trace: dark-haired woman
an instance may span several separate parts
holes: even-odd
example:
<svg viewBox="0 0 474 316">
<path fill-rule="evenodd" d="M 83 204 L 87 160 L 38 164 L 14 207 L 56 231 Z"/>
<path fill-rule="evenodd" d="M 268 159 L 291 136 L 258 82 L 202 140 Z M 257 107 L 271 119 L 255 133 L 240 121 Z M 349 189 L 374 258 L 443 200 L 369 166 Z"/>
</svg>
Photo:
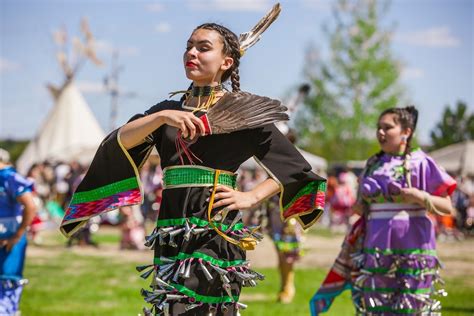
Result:
<svg viewBox="0 0 474 316">
<path fill-rule="evenodd" d="M 358 312 L 367 315 L 396 315 L 400 314 L 421 315 L 431 315 L 440 314 L 440 304 L 433 295 L 446 293 L 438 288 L 440 264 L 436 254 L 434 226 L 427 213 L 450 214 L 453 210 L 450 197 L 456 186 L 456 182 L 428 156 L 421 149 L 411 149 L 411 140 L 417 123 L 418 113 L 414 107 L 386 109 L 379 117 L 377 128 L 377 138 L 381 148 L 381 152 L 370 158 L 360 179 L 359 188 L 359 205 L 362 215 L 344 241 L 342 250 L 326 279 L 311 301 L 311 310 L 313 315 L 327 310 L 335 296 L 347 288 L 352 289 L 353 301 Z"/>
<path fill-rule="evenodd" d="M 156 146 L 164 173 L 164 190 L 156 228 L 147 239 L 147 245 L 154 247 L 155 256 L 153 265 L 138 267 L 143 277 L 152 279 L 151 289 L 142 289 L 143 299 L 153 307 L 144 309 L 145 315 L 236 315 L 245 305 L 238 302 L 242 286 L 253 286 L 264 276 L 249 269 L 244 250 L 252 249 L 261 236 L 254 228 L 242 226 L 241 211 L 252 207 L 269 197 L 279 192 L 282 217 L 286 219 L 296 218 L 304 227 L 308 227 L 317 220 L 323 209 L 325 180 L 311 172 L 311 168 L 295 148 L 278 130 L 262 110 L 275 104 L 275 100 L 240 92 L 238 69 L 240 58 L 245 48 L 234 33 L 222 26 L 210 23 L 197 27 L 188 39 L 183 59 L 186 75 L 193 83 L 180 101 L 168 100 L 157 104 L 143 114 L 135 116 L 130 122 L 108 136 L 101 146 L 84 181 L 78 189 L 62 224 L 62 231 L 67 234 L 76 230 L 84 218 L 118 206 L 141 202 L 140 191 L 135 175 L 151 149 Z M 248 192 L 235 191 L 236 177 L 235 172 L 243 162 L 254 155 L 272 177 Z M 223 89 L 222 82 L 231 80 L 232 93 Z"/>
</svg>

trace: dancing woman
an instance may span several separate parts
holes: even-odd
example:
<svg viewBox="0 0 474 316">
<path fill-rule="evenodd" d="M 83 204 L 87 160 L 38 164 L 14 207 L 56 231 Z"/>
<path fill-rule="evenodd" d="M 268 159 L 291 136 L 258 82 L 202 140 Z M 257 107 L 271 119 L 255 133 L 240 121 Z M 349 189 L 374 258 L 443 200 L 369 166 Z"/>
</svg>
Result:
<svg viewBox="0 0 474 316">
<path fill-rule="evenodd" d="M 228 29 L 218 24 L 208 23 L 198 26 L 188 39 L 183 58 L 186 76 L 193 82 L 180 101 L 166 100 L 135 116 L 125 125 L 110 134 L 101 145 L 84 180 L 75 194 L 62 224 L 62 232 L 68 235 L 79 228 L 85 219 L 123 205 L 140 203 L 142 199 L 138 177 L 138 171 L 153 147 L 159 152 L 164 175 L 164 189 L 156 229 L 147 237 L 146 244 L 154 248 L 154 263 L 148 266 L 137 267 L 143 278 L 152 278 L 151 289 L 141 290 L 146 302 L 153 306 L 144 308 L 145 315 L 236 315 L 245 305 L 238 302 L 242 286 L 255 286 L 257 280 L 263 279 L 262 275 L 249 269 L 245 251 L 253 249 L 262 236 L 254 227 L 244 227 L 241 221 L 241 211 L 252 207 L 269 197 L 279 192 L 281 213 L 284 219 L 295 218 L 306 228 L 317 220 L 323 210 L 325 180 L 310 171 L 311 167 L 288 140 L 280 133 L 273 123 L 287 118 L 284 107 L 278 101 L 240 91 L 239 70 L 240 59 L 246 49 L 256 42 L 260 35 L 281 11 L 278 4 L 253 30 L 238 37 Z M 242 163 L 253 155 L 272 177 L 248 192 L 236 192 L 236 171 Z M 226 90 L 221 83 L 231 80 L 232 92 Z"/>
<path fill-rule="evenodd" d="M 383 111 L 379 118 L 377 129 L 377 138 L 381 148 L 380 152 L 369 159 L 360 179 L 358 207 L 362 216 L 354 225 L 344 241 L 341 252 L 322 285 L 310 302 L 312 316 L 328 310 L 334 298 L 346 289 L 351 289 L 353 301 L 358 313 L 365 315 L 390 315 L 394 314 L 427 315 L 438 315 L 441 308 L 439 301 L 435 299 L 434 294 L 446 294 L 442 289 L 437 289 L 440 282 L 439 270 L 440 265 L 436 252 L 434 225 L 428 213 L 449 214 L 453 212 L 450 197 L 456 187 L 456 182 L 428 156 L 421 149 L 412 149 L 411 140 L 417 124 L 418 112 L 413 106 L 404 108 L 393 108 Z"/>
</svg>

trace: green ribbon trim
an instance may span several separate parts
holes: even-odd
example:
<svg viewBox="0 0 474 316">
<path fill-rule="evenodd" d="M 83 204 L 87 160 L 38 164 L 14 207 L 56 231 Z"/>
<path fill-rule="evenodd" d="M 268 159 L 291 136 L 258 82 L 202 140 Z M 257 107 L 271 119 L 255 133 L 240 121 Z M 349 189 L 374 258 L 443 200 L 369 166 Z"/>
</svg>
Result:
<svg viewBox="0 0 474 316">
<path fill-rule="evenodd" d="M 370 292 L 389 293 L 393 293 L 395 292 L 409 294 L 407 293 L 416 294 L 426 294 L 431 293 L 432 289 L 431 288 L 413 289 L 409 289 L 389 288 L 377 288 L 365 287 L 361 289 L 365 292 Z"/>
<path fill-rule="evenodd" d="M 291 201 L 284 206 L 283 211 L 285 211 L 289 208 L 301 197 L 305 195 L 314 194 L 318 195 L 316 194 L 319 192 L 325 192 L 326 190 L 326 181 L 312 181 L 299 190 L 297 194 L 293 197 Z"/>
<path fill-rule="evenodd" d="M 192 254 L 182 253 L 184 252 L 179 252 L 177 256 L 169 257 L 167 258 L 174 260 L 183 260 L 192 258 L 197 259 L 203 259 L 213 264 L 223 268 L 231 267 L 237 265 L 241 264 L 246 261 L 244 260 L 239 260 L 227 261 L 219 259 L 217 259 L 213 257 L 200 252 L 193 252 Z M 168 262 L 163 262 L 158 258 L 154 258 L 154 264 L 157 265 L 165 264 Z"/>
<path fill-rule="evenodd" d="M 181 225 L 185 225 L 186 221 L 187 220 L 191 223 L 196 225 L 200 227 L 206 227 L 210 226 L 208 221 L 195 217 L 191 217 L 187 218 L 167 219 L 165 219 L 157 220 L 157 227 L 170 226 Z M 231 231 L 240 230 L 244 228 L 244 224 L 242 223 L 237 223 L 232 227 Z M 223 224 L 219 223 L 214 223 L 214 225 L 225 231 L 229 228 L 230 225 Z"/>
<path fill-rule="evenodd" d="M 364 248 L 364 252 L 370 254 L 374 254 L 378 253 L 384 255 L 394 255 L 392 254 L 400 255 L 408 255 L 415 254 L 426 255 L 435 256 L 437 255 L 436 250 L 428 249 L 421 249 L 417 248 L 407 249 L 382 249 L 368 248 Z"/>
<path fill-rule="evenodd" d="M 395 271 L 398 273 L 406 275 L 417 276 L 423 274 L 433 274 L 438 270 L 434 269 L 425 269 L 405 268 L 399 268 Z M 364 269 L 366 270 L 373 273 L 377 273 L 384 274 L 388 272 L 390 268 L 379 267 L 381 268 L 368 268 Z"/>
<path fill-rule="evenodd" d="M 380 306 L 376 307 L 367 307 L 367 310 L 373 312 L 389 312 L 407 314 L 418 314 L 423 312 L 425 310 L 409 309 L 394 309 L 387 306 Z"/>
<path fill-rule="evenodd" d="M 166 169 L 163 178 L 163 184 L 165 188 L 169 187 L 180 186 L 191 186 L 195 185 L 202 186 L 213 186 L 214 182 L 214 176 L 215 170 L 208 170 L 196 167 L 181 167 L 179 168 L 174 168 Z M 234 188 L 236 187 L 236 175 L 232 175 L 225 173 L 221 173 L 218 180 L 218 184 L 228 186 Z"/>
<path fill-rule="evenodd" d="M 217 297 L 213 296 L 208 296 L 200 295 L 186 287 L 182 285 L 173 283 L 170 283 L 171 287 L 172 286 L 176 289 L 183 294 L 187 295 L 189 297 L 195 298 L 197 301 L 210 304 L 221 303 L 228 303 L 237 302 L 239 298 L 239 296 L 232 296 L 234 297 L 226 296 Z"/>
<path fill-rule="evenodd" d="M 132 177 L 127 179 L 112 183 L 89 191 L 79 192 L 75 193 L 70 204 L 72 205 L 94 201 L 102 199 L 113 195 L 122 192 L 128 191 L 134 189 L 138 189 L 139 187 L 136 177 Z"/>
</svg>

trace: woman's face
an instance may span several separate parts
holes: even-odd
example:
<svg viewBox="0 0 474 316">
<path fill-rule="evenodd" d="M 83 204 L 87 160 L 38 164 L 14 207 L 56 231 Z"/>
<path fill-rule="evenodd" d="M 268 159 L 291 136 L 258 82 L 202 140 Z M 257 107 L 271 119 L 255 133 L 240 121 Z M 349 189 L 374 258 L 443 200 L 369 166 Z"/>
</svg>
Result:
<svg viewBox="0 0 474 316">
<path fill-rule="evenodd" d="M 403 130 L 401 125 L 395 119 L 397 118 L 397 114 L 389 113 L 384 115 L 379 119 L 377 127 L 377 138 L 381 148 L 384 152 L 392 154 L 397 154 L 404 150 L 405 145 L 403 139 L 404 138 L 408 137 L 411 132 L 411 129 Z"/>
<path fill-rule="evenodd" d="M 202 86 L 220 83 L 222 75 L 225 71 L 231 67 L 233 63 L 233 58 L 223 55 L 223 42 L 221 36 L 217 31 L 205 29 L 197 29 L 192 34 L 187 43 L 186 50 L 183 57 L 183 61 L 187 78 L 193 81 L 195 85 Z"/>
</svg>

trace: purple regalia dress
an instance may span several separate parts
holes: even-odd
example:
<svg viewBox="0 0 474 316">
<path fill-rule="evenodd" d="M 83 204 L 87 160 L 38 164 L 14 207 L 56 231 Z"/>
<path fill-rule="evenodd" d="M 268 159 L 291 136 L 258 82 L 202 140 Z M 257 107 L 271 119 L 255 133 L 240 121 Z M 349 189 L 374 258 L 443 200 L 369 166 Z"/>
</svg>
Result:
<svg viewBox="0 0 474 316">
<path fill-rule="evenodd" d="M 351 249 L 346 236 L 342 251 L 328 276 L 310 303 L 312 316 L 328 310 L 334 298 L 344 290 L 350 288 L 358 314 L 369 315 L 440 315 L 441 305 L 435 298 L 435 294 L 445 295 L 445 291 L 439 288 L 440 278 L 439 273 L 440 263 L 436 253 L 436 245 L 434 225 L 425 208 L 419 205 L 403 203 L 399 196 L 401 187 L 409 187 L 407 178 L 411 178 L 411 186 L 437 196 L 449 196 L 456 187 L 456 182 L 428 156 L 422 150 L 414 150 L 407 159 L 409 172 L 405 170 L 403 156 L 384 154 L 371 158 L 365 172 L 360 180 L 360 194 L 368 206 L 364 215 L 363 234 L 359 234 L 360 246 Z"/>
</svg>

